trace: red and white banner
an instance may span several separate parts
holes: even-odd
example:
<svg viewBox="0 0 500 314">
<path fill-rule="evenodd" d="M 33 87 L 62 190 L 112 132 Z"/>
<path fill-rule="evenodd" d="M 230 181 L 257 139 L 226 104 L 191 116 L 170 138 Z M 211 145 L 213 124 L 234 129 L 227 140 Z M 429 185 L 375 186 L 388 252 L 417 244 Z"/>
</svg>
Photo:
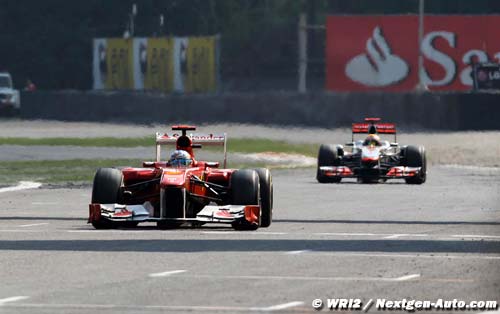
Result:
<svg viewBox="0 0 500 314">
<path fill-rule="evenodd" d="M 419 54 L 418 43 L 418 15 L 392 15 L 390 16 L 329 16 L 327 20 L 326 81 L 326 89 L 337 91 L 368 91 L 372 90 L 395 91 L 409 91 L 414 89 L 419 82 L 418 63 Z M 436 16 L 424 16 L 424 34 L 421 49 L 424 58 L 422 78 L 425 85 L 431 90 L 459 91 L 472 89 L 471 62 L 500 62 L 500 15 L 452 16 Z"/>
</svg>

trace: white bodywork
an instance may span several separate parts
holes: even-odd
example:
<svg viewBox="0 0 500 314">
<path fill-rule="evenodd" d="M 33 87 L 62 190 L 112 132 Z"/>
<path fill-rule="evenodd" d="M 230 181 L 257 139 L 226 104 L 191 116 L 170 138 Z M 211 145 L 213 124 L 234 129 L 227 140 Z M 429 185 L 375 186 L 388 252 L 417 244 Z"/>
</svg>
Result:
<svg viewBox="0 0 500 314">
<path fill-rule="evenodd" d="M 375 151 L 368 146 L 364 145 L 362 140 L 358 140 L 351 143 L 346 143 L 346 147 L 340 146 L 347 152 L 354 154 L 361 151 L 362 156 L 366 154 L 369 155 L 382 153 L 386 155 L 390 155 L 399 154 L 401 149 L 398 143 L 389 143 L 389 141 L 381 141 L 381 146 L 375 146 Z"/>
<path fill-rule="evenodd" d="M 0 106 L 10 105 L 16 109 L 20 109 L 20 95 L 19 91 L 13 88 L 12 79 L 9 73 L 3 72 L 0 75 Z"/>
<path fill-rule="evenodd" d="M 150 221 L 165 220 L 162 218 L 157 218 L 153 217 L 154 207 L 148 202 L 143 203 L 145 204 L 139 205 L 105 204 L 100 204 L 101 216 L 113 221 L 135 221 L 139 222 L 146 221 Z M 209 205 L 203 208 L 196 216 L 196 218 L 169 218 L 169 220 L 174 220 L 187 222 L 192 221 L 203 222 L 226 223 L 231 223 L 245 218 L 245 205 L 225 205 L 221 206 Z"/>
</svg>

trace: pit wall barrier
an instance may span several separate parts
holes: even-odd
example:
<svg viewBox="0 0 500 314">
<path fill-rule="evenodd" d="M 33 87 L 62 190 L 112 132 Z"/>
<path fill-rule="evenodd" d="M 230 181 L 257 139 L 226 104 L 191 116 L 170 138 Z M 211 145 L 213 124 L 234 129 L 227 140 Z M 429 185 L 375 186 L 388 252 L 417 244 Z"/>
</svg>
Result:
<svg viewBox="0 0 500 314">
<path fill-rule="evenodd" d="M 249 93 L 231 93 L 215 95 L 171 95 L 125 92 L 36 91 L 38 92 L 22 92 L 20 117 L 24 119 L 43 119 L 73 121 L 118 122 L 143 124 L 152 123 L 215 123 L 219 122 L 273 125 L 287 125 L 332 128 L 350 126 L 351 122 L 359 121 L 366 117 L 381 117 L 385 121 L 394 122 L 407 129 L 458 130 L 500 130 L 500 94 L 472 93 L 331 93 L 298 94 L 291 92 Z"/>
</svg>

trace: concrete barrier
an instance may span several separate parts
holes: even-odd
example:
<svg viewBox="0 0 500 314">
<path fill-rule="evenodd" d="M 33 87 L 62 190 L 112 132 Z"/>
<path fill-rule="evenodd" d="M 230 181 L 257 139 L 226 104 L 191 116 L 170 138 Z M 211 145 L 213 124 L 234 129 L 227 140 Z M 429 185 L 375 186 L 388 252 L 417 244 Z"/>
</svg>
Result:
<svg viewBox="0 0 500 314">
<path fill-rule="evenodd" d="M 368 116 L 376 116 L 401 125 L 406 129 L 419 128 L 442 130 L 500 130 L 500 94 L 490 94 L 456 93 L 452 94 L 430 93 L 419 94 L 409 93 L 319 93 L 302 95 L 295 93 L 252 93 L 209 95 L 169 95 L 117 92 L 79 92 L 75 91 L 47 92 L 40 91 L 31 93 L 25 91 L 22 95 L 21 119 L 50 119 L 72 121 L 104 121 L 143 123 L 174 123 L 178 122 L 209 123 L 222 122 L 311 126 L 332 128 L 347 126 Z"/>
</svg>

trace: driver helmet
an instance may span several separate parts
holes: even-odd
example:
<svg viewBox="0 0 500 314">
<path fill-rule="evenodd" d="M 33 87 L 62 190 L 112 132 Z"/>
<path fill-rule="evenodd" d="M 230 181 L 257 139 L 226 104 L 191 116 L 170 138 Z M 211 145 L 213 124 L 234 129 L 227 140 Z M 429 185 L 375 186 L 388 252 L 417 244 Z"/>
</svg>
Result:
<svg viewBox="0 0 500 314">
<path fill-rule="evenodd" d="M 171 155 L 169 160 L 168 165 L 174 167 L 189 167 L 193 164 L 193 160 L 191 156 L 187 151 L 181 150 L 175 150 Z"/>
<path fill-rule="evenodd" d="M 363 143 L 364 146 L 379 146 L 381 145 L 380 138 L 378 135 L 374 134 L 369 134 Z"/>
</svg>

